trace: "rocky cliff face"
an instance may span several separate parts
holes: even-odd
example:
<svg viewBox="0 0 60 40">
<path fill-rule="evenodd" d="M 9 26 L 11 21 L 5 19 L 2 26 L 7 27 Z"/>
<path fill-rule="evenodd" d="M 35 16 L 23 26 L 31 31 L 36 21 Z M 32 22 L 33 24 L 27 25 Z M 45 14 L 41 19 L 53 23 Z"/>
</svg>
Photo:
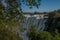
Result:
<svg viewBox="0 0 60 40">
<path fill-rule="evenodd" d="M 59 32 L 60 28 L 60 13 L 55 12 L 51 12 L 49 15 L 49 17 L 46 23 L 47 29 L 46 28 L 44 29 L 52 33 L 55 32 L 56 28 L 60 34 L 60 30 Z"/>
</svg>

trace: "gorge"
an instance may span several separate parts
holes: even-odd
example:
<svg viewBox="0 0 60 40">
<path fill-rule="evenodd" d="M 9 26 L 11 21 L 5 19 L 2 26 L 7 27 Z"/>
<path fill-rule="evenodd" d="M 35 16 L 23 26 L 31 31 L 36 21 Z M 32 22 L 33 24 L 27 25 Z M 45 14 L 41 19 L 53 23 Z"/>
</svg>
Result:
<svg viewBox="0 0 60 40">
<path fill-rule="evenodd" d="M 34 13 L 36 14 L 30 13 L 24 13 L 23 15 L 25 18 L 25 20 L 22 26 L 27 29 L 22 32 L 20 32 L 20 33 L 23 38 L 23 40 L 28 40 L 28 37 L 26 35 L 27 31 L 31 28 L 29 26 L 31 25 L 29 23 L 31 22 L 35 25 L 37 29 L 41 31 L 44 30 L 45 26 L 45 22 L 47 21 L 48 15 L 47 13 L 36 13 L 38 14 Z"/>
</svg>

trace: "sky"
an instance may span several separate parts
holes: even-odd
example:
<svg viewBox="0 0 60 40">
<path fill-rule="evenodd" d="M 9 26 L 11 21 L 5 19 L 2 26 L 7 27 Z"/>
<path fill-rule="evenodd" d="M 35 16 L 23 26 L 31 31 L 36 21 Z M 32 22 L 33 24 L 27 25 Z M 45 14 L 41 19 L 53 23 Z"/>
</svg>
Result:
<svg viewBox="0 0 60 40">
<path fill-rule="evenodd" d="M 39 8 L 34 7 L 31 9 L 27 6 L 26 5 L 22 5 L 22 8 L 23 12 L 47 12 L 55 10 L 60 9 L 60 0 L 42 0 L 41 2 L 41 6 L 40 4 Z"/>
</svg>

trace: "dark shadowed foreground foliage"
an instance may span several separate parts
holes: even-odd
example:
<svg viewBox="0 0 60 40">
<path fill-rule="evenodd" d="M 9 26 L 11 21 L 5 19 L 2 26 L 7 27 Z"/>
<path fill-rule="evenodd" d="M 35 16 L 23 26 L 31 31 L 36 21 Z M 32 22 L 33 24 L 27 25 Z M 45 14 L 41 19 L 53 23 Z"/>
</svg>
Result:
<svg viewBox="0 0 60 40">
<path fill-rule="evenodd" d="M 28 4 L 31 8 L 33 6 L 38 7 L 39 4 L 40 6 L 40 1 L 42 0 L 36 0 L 38 1 L 34 0 L 18 0 L 21 2 L 19 2 L 16 0 L 0 0 L 0 40 L 22 40 L 22 39 L 17 32 L 18 29 L 19 31 L 21 27 L 20 23 L 22 23 L 22 21 L 24 18 L 22 14 L 21 4 L 24 3 L 26 3 L 27 6 Z"/>
<path fill-rule="evenodd" d="M 33 5 L 34 6 L 38 8 L 38 7 L 40 4 L 41 0 L 20 0 L 20 2 L 17 1 L 17 0 L 0 0 L 0 40 L 23 40 L 21 36 L 20 37 L 17 31 L 18 30 L 20 30 L 22 26 L 21 25 L 20 23 L 22 23 L 24 19 L 24 16 L 22 14 L 21 4 L 23 3 L 27 3 L 25 4 L 30 7 L 31 9 Z M 27 35 L 29 38 L 29 40 L 60 40 L 60 10 L 56 10 L 58 11 L 50 12 L 49 11 L 49 16 L 47 22 L 45 23 L 47 27 L 48 28 L 44 30 L 46 31 L 38 31 L 33 24 L 32 26 L 31 24 L 31 28 L 27 34 Z M 2 1 L 3 1 L 5 2 L 3 3 Z"/>
<path fill-rule="evenodd" d="M 29 40 L 60 40 L 60 35 L 57 31 L 56 29 L 55 34 L 53 37 L 53 34 L 52 36 L 50 32 L 46 31 L 39 31 L 34 27 L 30 28 L 32 29 L 27 33 L 27 35 L 29 38 Z"/>
</svg>

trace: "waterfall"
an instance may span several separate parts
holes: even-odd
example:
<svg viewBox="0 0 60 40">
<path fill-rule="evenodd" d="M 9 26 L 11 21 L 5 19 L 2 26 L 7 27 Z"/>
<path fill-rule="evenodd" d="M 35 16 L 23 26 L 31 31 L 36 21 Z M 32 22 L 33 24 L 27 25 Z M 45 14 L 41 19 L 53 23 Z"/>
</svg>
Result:
<svg viewBox="0 0 60 40">
<path fill-rule="evenodd" d="M 23 38 L 23 40 L 28 40 L 28 36 L 27 38 L 26 34 L 29 29 L 29 22 L 33 22 L 32 23 L 36 25 L 34 26 L 36 26 L 38 30 L 43 31 L 43 30 L 45 27 L 45 23 L 47 19 L 46 17 L 46 19 L 44 18 L 37 19 L 36 17 L 28 17 L 30 18 L 26 18 L 25 22 L 23 24 L 24 28 L 25 28 L 27 29 L 22 32 L 20 32 L 20 34 Z"/>
</svg>

